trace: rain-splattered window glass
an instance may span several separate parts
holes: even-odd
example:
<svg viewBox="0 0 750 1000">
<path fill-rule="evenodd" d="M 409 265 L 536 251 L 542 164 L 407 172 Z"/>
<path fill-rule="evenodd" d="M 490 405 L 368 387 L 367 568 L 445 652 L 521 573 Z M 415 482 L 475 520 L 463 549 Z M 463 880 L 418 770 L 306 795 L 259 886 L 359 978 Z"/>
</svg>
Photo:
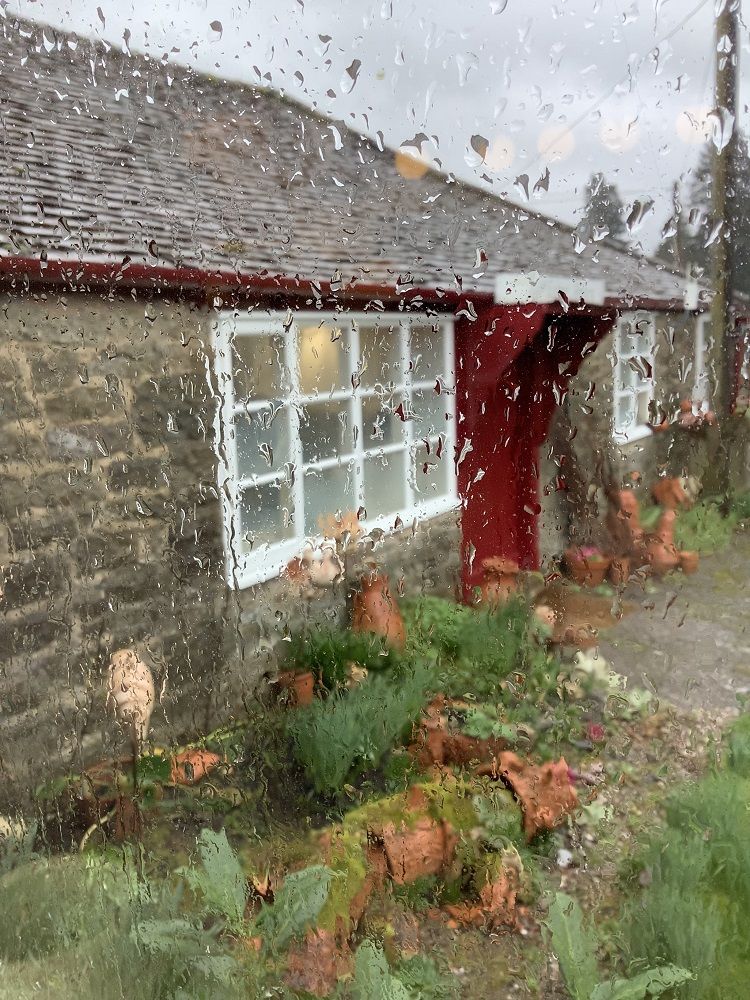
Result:
<svg viewBox="0 0 750 1000">
<path fill-rule="evenodd" d="M 649 435 L 649 405 L 654 397 L 655 386 L 654 369 L 654 358 L 656 347 L 655 325 L 653 317 L 643 314 L 622 316 L 617 324 L 614 345 L 613 393 L 614 427 L 615 439 L 626 443 Z"/>
<path fill-rule="evenodd" d="M 225 491 L 225 543 L 229 577 L 245 586 L 273 576 L 311 539 L 321 536 L 330 518 L 347 511 L 357 512 L 362 528 L 390 531 L 403 523 L 445 512 L 455 503 L 454 441 L 455 403 L 452 322 L 421 317 L 329 315 L 298 313 L 290 323 L 282 315 L 253 316 L 221 314 L 216 325 L 216 365 L 224 387 L 220 429 L 221 480 Z"/>
</svg>

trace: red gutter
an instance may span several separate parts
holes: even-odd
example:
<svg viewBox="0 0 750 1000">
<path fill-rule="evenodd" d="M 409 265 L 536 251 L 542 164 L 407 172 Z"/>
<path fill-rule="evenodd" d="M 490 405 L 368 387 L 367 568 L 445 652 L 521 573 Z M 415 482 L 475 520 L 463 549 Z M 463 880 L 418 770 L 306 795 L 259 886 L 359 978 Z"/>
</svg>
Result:
<svg viewBox="0 0 750 1000">
<path fill-rule="evenodd" d="M 244 274 L 228 271 L 134 263 L 127 260 L 119 263 L 106 263 L 56 260 L 46 261 L 36 258 L 0 256 L 0 285 L 6 286 L 21 282 L 36 286 L 58 286 L 70 291 L 89 292 L 116 287 L 162 293 L 170 292 L 190 297 L 205 298 L 218 295 L 239 296 L 257 295 L 263 298 L 278 298 L 322 301 L 331 299 L 366 300 L 380 299 L 389 302 L 410 301 L 419 298 L 435 307 L 456 308 L 462 295 L 458 290 L 395 284 L 389 285 L 354 280 L 347 284 L 264 274 Z M 473 300 L 491 303 L 493 296 L 479 294 Z"/>
<path fill-rule="evenodd" d="M 348 300 L 365 302 L 380 299 L 385 303 L 406 302 L 420 298 L 427 304 L 439 308 L 456 310 L 462 302 L 470 301 L 476 307 L 494 305 L 494 296 L 488 292 L 463 293 L 456 289 L 379 283 L 354 280 L 347 284 L 268 274 L 243 274 L 231 271 L 204 269 L 192 266 L 171 266 L 131 262 L 127 257 L 120 263 L 85 262 L 74 260 L 45 260 L 19 256 L 0 256 L 0 286 L 12 285 L 20 281 L 32 286 L 55 286 L 78 292 L 111 291 L 115 286 L 126 290 L 137 289 L 161 294 L 168 292 L 202 300 L 215 295 L 228 295 L 229 299 L 254 295 L 264 300 L 297 299 L 303 303 Z M 678 299 L 662 300 L 645 298 L 607 298 L 604 309 L 641 309 L 657 311 L 684 310 L 683 302 Z M 551 312 L 557 312 L 554 303 L 545 307 Z M 581 308 L 571 304 L 571 312 Z"/>
</svg>

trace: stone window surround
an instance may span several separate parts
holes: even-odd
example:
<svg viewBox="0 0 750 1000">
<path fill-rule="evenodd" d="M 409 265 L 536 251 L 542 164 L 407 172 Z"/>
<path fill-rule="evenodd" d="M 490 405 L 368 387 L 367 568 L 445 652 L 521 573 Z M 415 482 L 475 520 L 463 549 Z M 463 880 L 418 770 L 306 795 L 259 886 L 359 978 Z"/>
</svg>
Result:
<svg viewBox="0 0 750 1000">
<path fill-rule="evenodd" d="M 651 402 L 655 395 L 655 378 L 653 372 L 654 357 L 656 348 L 656 326 L 655 317 L 651 314 L 640 311 L 636 313 L 623 313 L 618 319 L 615 327 L 613 349 L 613 437 L 618 444 L 630 444 L 647 437 L 652 433 L 648 424 L 631 422 L 618 424 L 619 403 L 623 399 L 633 399 L 634 396 L 647 395 L 647 403 Z M 632 359 L 645 356 L 642 348 L 623 347 L 621 338 L 625 327 L 646 322 L 647 344 L 649 359 L 652 366 L 652 378 L 638 378 L 632 367 L 629 369 L 635 376 L 632 384 L 626 384 L 623 372 L 623 366 L 628 365 Z"/>
<path fill-rule="evenodd" d="M 304 473 L 311 468 L 322 472 L 336 467 L 352 468 L 356 496 L 364 507 L 362 459 L 365 451 L 379 456 L 397 452 L 413 459 L 424 438 L 412 419 L 403 421 L 403 443 L 366 447 L 362 430 L 362 399 L 370 393 L 359 385 L 359 328 L 397 324 L 400 332 L 400 355 L 405 362 L 402 388 L 410 397 L 413 392 L 435 390 L 435 379 L 417 380 L 412 378 L 413 359 L 410 353 L 408 332 L 411 326 L 438 327 L 442 338 L 441 388 L 447 417 L 439 462 L 445 465 L 446 493 L 422 499 L 408 475 L 406 487 L 409 502 L 382 516 L 362 519 L 364 531 L 378 530 L 389 535 L 414 522 L 432 518 L 458 507 L 454 454 L 456 435 L 455 357 L 453 316 L 418 313 L 295 312 L 291 326 L 287 312 L 241 314 L 235 311 L 219 311 L 212 326 L 215 377 L 220 398 L 215 425 L 217 448 L 219 490 L 222 501 L 226 581 L 231 588 L 243 589 L 275 578 L 293 557 L 300 554 L 306 543 L 320 541 L 320 535 L 304 534 L 304 516 L 294 518 L 293 537 L 243 553 L 230 543 L 241 536 L 240 515 L 237 499 L 240 487 L 279 478 L 279 472 L 244 480 L 239 476 L 235 435 L 227 432 L 233 417 L 245 407 L 235 401 L 232 368 L 232 341 L 236 335 L 269 334 L 285 337 L 284 360 L 293 385 L 287 395 L 293 428 L 299 429 L 299 410 L 307 403 L 350 400 L 359 431 L 354 448 L 343 457 L 339 454 L 319 461 L 303 461 L 300 435 L 292 430 L 292 467 L 303 472 L 292 477 L 293 501 L 303 509 Z M 330 323 L 345 327 L 351 342 L 348 353 L 350 386 L 342 391 L 305 395 L 300 392 L 298 357 L 298 330 L 306 323 Z M 430 448 L 430 462 L 435 460 L 434 447 Z M 429 435 L 432 446 L 439 435 Z"/>
</svg>

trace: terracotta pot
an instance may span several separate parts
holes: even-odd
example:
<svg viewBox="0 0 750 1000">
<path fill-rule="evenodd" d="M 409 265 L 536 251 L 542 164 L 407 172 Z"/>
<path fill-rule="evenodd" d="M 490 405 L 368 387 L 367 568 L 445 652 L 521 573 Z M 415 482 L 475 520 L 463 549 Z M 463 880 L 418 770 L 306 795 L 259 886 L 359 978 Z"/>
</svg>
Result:
<svg viewBox="0 0 750 1000">
<path fill-rule="evenodd" d="M 277 682 L 282 689 L 290 692 L 292 704 L 299 706 L 310 705 L 314 698 L 314 674 L 310 671 L 301 673 L 294 671 L 285 671 L 279 675 Z"/>
<path fill-rule="evenodd" d="M 564 554 L 565 563 L 573 581 L 582 586 L 596 587 L 603 583 L 610 564 L 610 559 L 599 554 L 590 556 L 584 556 L 580 547 L 575 546 L 566 550 Z"/>
<path fill-rule="evenodd" d="M 624 586 L 628 582 L 630 574 L 630 559 L 626 556 L 614 556 L 610 564 L 608 576 L 610 582 L 615 586 Z"/>
<path fill-rule="evenodd" d="M 699 564 L 699 554 L 694 551 L 682 551 L 678 553 L 680 569 L 686 574 L 692 574 L 697 572 Z"/>
<path fill-rule="evenodd" d="M 383 638 L 391 645 L 397 648 L 403 648 L 406 636 L 403 618 L 395 598 L 391 592 L 388 577 L 383 574 L 376 573 L 362 578 L 361 589 L 354 595 L 352 626 L 356 632 L 370 632 Z"/>
<path fill-rule="evenodd" d="M 677 515 L 674 510 L 665 510 L 659 521 L 656 533 L 647 538 L 647 551 L 649 564 L 653 572 L 658 575 L 662 575 L 676 568 L 680 560 L 674 542 L 674 523 Z"/>
<path fill-rule="evenodd" d="M 503 605 L 517 592 L 519 566 L 514 560 L 499 557 L 491 557 L 482 561 L 483 577 L 481 588 L 481 602 L 493 608 Z"/>
<path fill-rule="evenodd" d="M 614 543 L 615 550 L 624 555 L 642 555 L 644 546 L 644 530 L 640 521 L 640 511 L 638 499 L 633 490 L 624 489 L 619 491 L 610 497 L 610 504 L 607 516 L 607 529 Z"/>
<path fill-rule="evenodd" d="M 675 510 L 680 507 L 686 506 L 688 502 L 688 497 L 679 478 L 673 477 L 660 479 L 652 488 L 652 494 L 654 499 L 658 505 L 667 510 Z"/>
</svg>

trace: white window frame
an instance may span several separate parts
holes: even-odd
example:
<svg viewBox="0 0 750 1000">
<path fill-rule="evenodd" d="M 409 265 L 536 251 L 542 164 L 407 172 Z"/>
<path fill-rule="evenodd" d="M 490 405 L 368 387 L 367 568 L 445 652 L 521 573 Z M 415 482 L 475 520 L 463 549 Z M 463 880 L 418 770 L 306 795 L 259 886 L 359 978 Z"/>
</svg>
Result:
<svg viewBox="0 0 750 1000">
<path fill-rule="evenodd" d="M 640 389 L 625 383 L 623 376 L 623 366 L 628 364 L 632 358 L 644 356 L 644 351 L 622 343 L 626 328 L 635 324 L 645 324 L 644 331 L 648 337 L 647 342 L 653 373 L 655 364 L 656 342 L 656 323 L 653 314 L 638 312 L 621 314 L 616 324 L 613 351 L 613 437 L 618 444 L 629 444 L 647 437 L 652 433 L 647 423 L 637 423 L 633 421 L 623 424 L 618 423 L 619 405 L 620 401 L 648 392 L 648 403 L 652 402 L 655 396 L 655 377 L 640 380 Z M 634 409 L 637 414 L 637 403 Z"/>
<path fill-rule="evenodd" d="M 407 466 L 403 506 L 389 514 L 361 521 L 364 531 L 379 529 L 388 535 L 418 520 L 430 518 L 458 507 L 455 463 L 456 419 L 454 332 L 452 316 L 431 317 L 423 313 L 366 313 L 300 312 L 296 313 L 217 311 L 212 326 L 213 364 L 220 403 L 216 412 L 215 431 L 219 492 L 222 502 L 226 581 L 231 587 L 242 589 L 277 577 L 292 558 L 302 553 L 306 542 L 316 543 L 321 537 L 304 534 L 304 474 L 312 469 L 319 471 L 352 464 L 356 502 L 366 507 L 363 488 L 365 452 L 382 456 L 403 451 Z M 295 508 L 292 537 L 282 541 L 262 544 L 246 553 L 231 544 L 241 533 L 238 497 L 242 488 L 279 480 L 279 471 L 242 478 L 239 473 L 235 436 L 231 430 L 234 417 L 248 408 L 248 402 L 236 401 L 232 365 L 232 343 L 237 334 L 283 335 L 286 372 L 291 384 L 288 394 L 291 440 L 291 463 L 294 469 L 292 493 Z M 412 419 L 404 421 L 402 441 L 377 446 L 365 440 L 362 431 L 362 400 L 373 393 L 371 386 L 362 387 L 357 377 L 360 354 L 359 324 L 370 326 L 375 322 L 382 326 L 393 324 L 400 339 L 400 357 L 409 360 L 409 326 L 439 326 L 442 338 L 442 389 L 447 417 L 441 462 L 446 462 L 447 494 L 421 501 L 409 474 L 416 449 L 424 439 Z M 305 396 L 300 389 L 297 345 L 299 326 L 324 323 L 346 327 L 350 337 L 348 388 Z M 354 421 L 360 429 L 352 452 L 303 463 L 302 442 L 298 432 L 301 408 L 310 403 L 353 399 Z M 411 364 L 405 364 L 402 385 L 410 401 L 414 392 L 435 388 L 435 379 L 414 380 Z"/>
<path fill-rule="evenodd" d="M 695 321 L 694 356 L 694 377 L 693 400 L 694 408 L 699 407 L 702 412 L 707 412 L 710 407 L 710 386 L 707 356 L 707 334 L 710 324 L 710 316 L 701 313 Z"/>
</svg>

